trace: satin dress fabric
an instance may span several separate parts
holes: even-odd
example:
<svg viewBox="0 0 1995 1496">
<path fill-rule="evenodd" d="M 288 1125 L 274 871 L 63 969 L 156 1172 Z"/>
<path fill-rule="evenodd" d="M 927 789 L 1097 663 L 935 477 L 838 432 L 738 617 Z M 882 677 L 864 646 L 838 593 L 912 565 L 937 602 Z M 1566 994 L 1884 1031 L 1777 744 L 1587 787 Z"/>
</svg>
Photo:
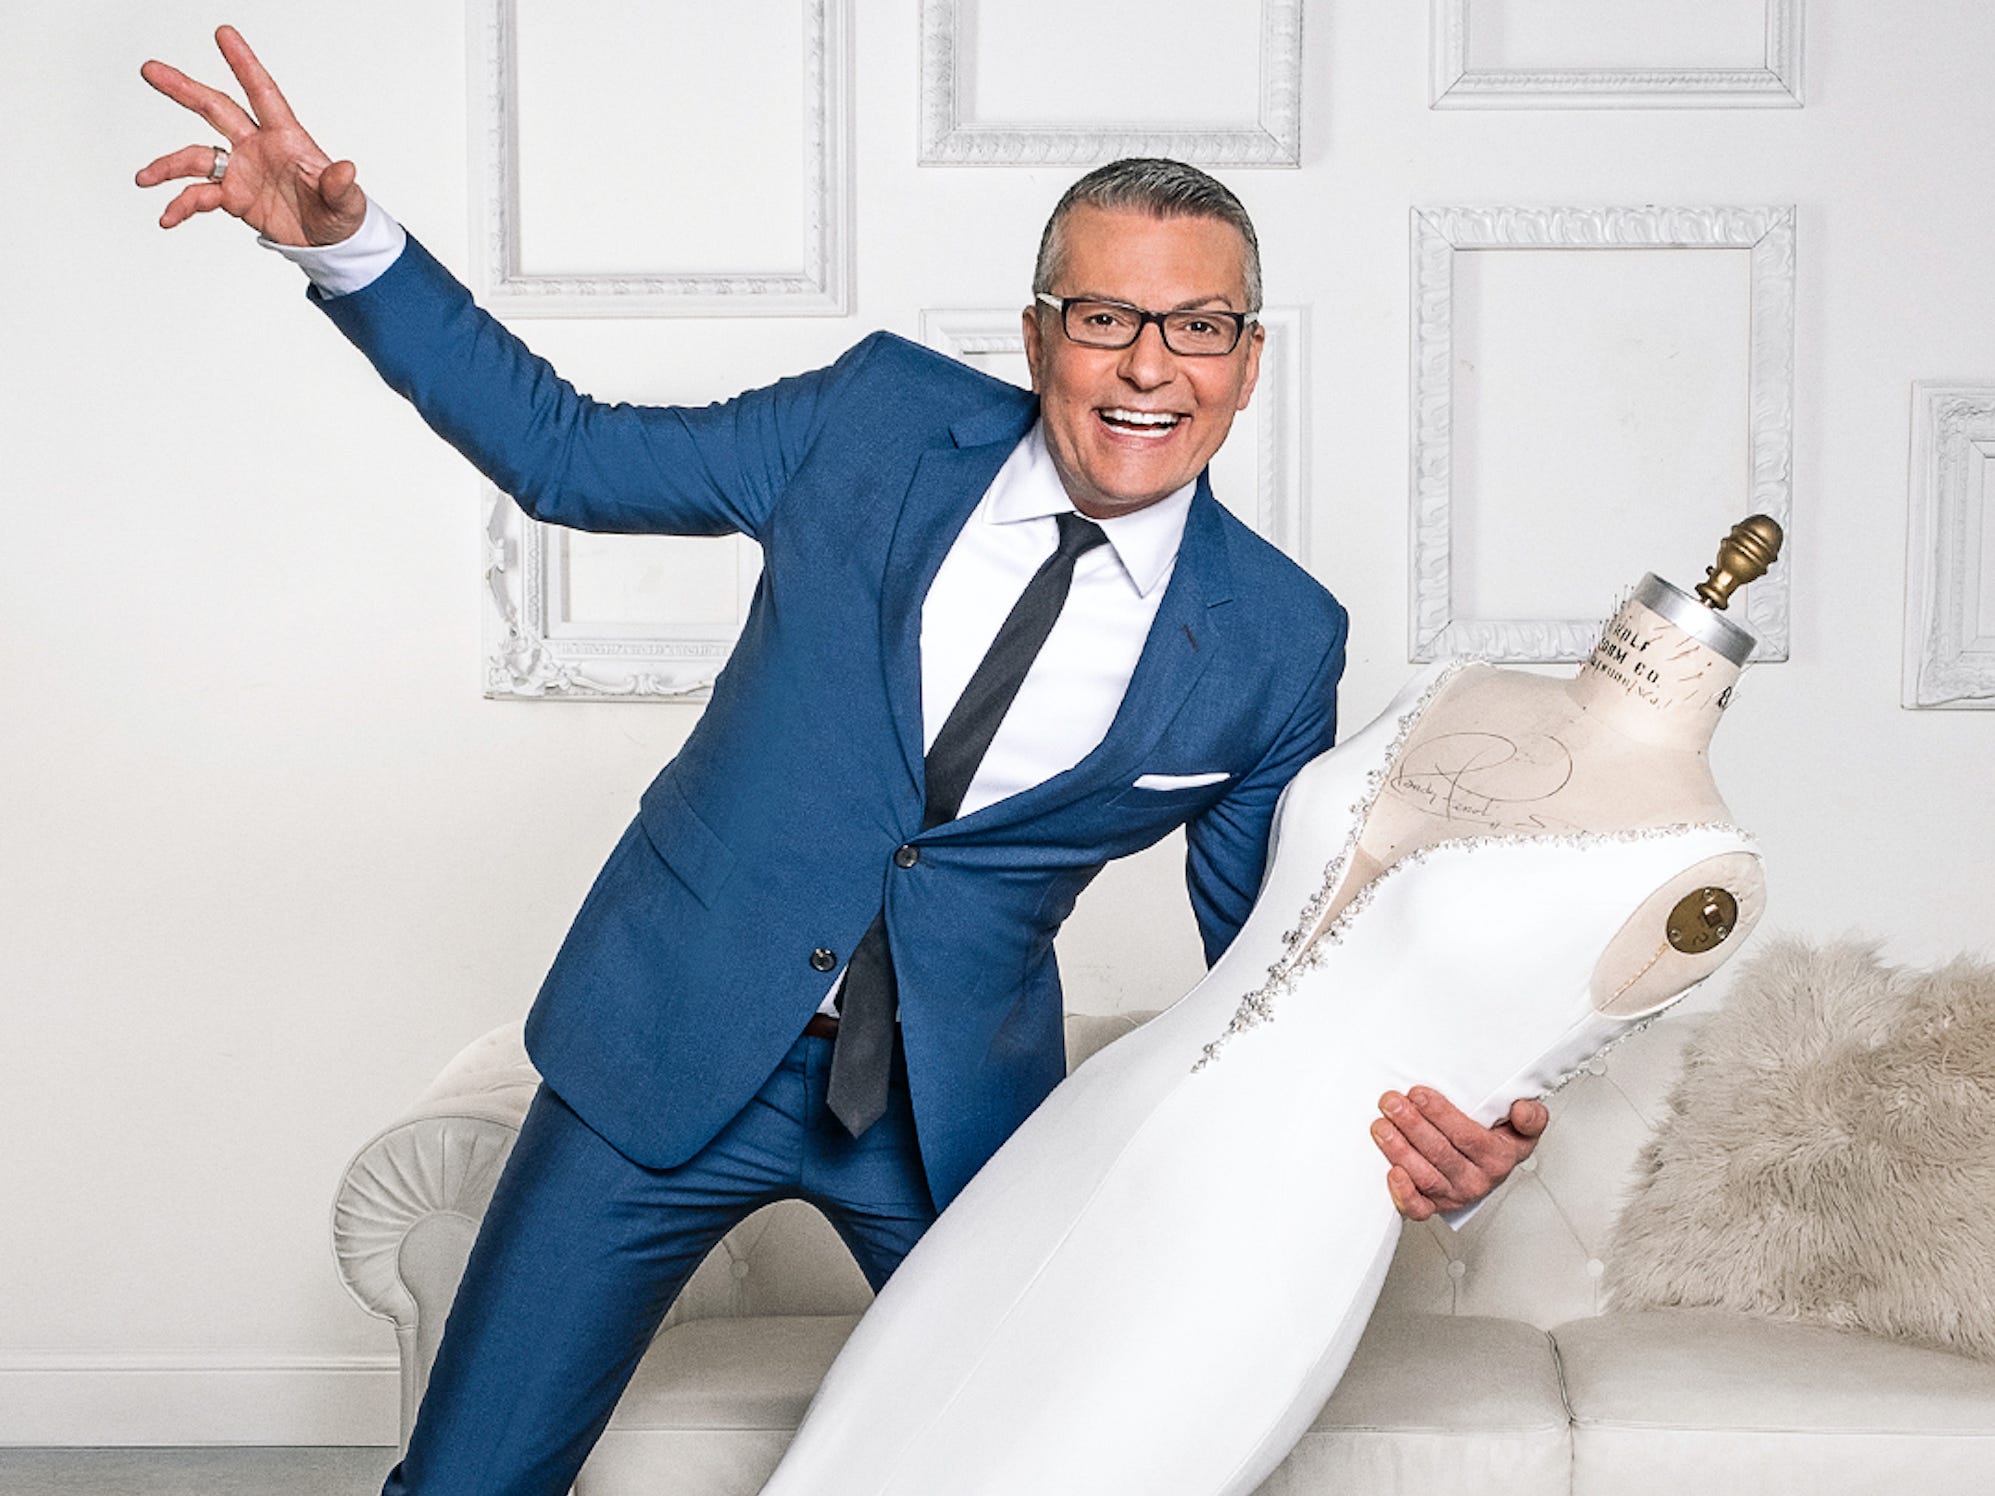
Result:
<svg viewBox="0 0 1995 1496">
<path fill-rule="evenodd" d="M 1097 1054 L 1060 1085 L 952 1202 L 883 1289 L 830 1370 L 764 1496 L 1135 1496 L 1230 1496 L 1253 1491 L 1282 1460 L 1334 1390 L 1374 1305 L 1401 1229 L 1369 1131 L 1381 1092 L 1422 1083 L 1449 1096 L 1487 1126 L 1517 1098 L 1551 1090 L 1655 1013 L 1604 1017 L 1590 1000 L 1593 967 L 1632 912 L 1671 877 L 1711 856 L 1755 848 L 1732 824 L 1681 825 L 1634 832 L 1453 838 L 1398 861 L 1326 925 L 1321 917 L 1383 783 L 1426 706 L 1467 663 L 1443 662 L 1417 677 L 1379 719 L 1303 769 L 1282 798 L 1268 872 L 1248 923 L 1199 986 L 1146 1025 Z"/>
</svg>

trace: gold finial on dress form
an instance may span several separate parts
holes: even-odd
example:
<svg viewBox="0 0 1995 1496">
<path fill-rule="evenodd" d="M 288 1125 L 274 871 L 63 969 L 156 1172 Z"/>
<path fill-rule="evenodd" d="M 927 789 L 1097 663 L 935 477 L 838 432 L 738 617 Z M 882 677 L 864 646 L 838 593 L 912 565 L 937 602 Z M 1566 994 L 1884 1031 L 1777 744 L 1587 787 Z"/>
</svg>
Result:
<svg viewBox="0 0 1995 1496">
<path fill-rule="evenodd" d="M 1768 515 L 1752 515 L 1734 526 L 1718 551 L 1717 564 L 1707 569 L 1707 581 L 1695 587 L 1696 595 L 1714 610 L 1725 610 L 1732 591 L 1762 576 L 1777 558 L 1783 539 L 1781 526 Z"/>
</svg>

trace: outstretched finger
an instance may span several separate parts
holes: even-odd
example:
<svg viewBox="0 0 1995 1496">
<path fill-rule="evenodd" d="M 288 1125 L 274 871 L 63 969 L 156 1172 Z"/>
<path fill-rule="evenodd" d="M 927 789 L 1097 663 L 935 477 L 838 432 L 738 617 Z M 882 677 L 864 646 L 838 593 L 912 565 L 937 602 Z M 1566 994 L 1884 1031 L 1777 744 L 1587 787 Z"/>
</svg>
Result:
<svg viewBox="0 0 1995 1496">
<path fill-rule="evenodd" d="M 296 119 L 280 90 L 243 38 L 232 26 L 224 25 L 217 29 L 216 41 L 226 60 L 240 83 L 259 121 L 265 125 L 276 123 L 296 124 Z"/>
<path fill-rule="evenodd" d="M 219 184 L 204 181 L 183 189 L 169 204 L 159 221 L 161 228 L 170 229 L 198 214 L 220 208 L 222 201 L 222 189 Z"/>
<path fill-rule="evenodd" d="M 172 66 L 156 60 L 149 60 L 141 66 L 141 76 L 150 85 L 175 102 L 199 114 L 233 145 L 256 130 L 256 122 L 229 96 L 184 74 Z"/>
<path fill-rule="evenodd" d="M 151 187 L 166 181 L 181 178 L 208 178 L 214 166 L 216 147 L 209 145 L 190 145 L 155 160 L 139 170 L 135 177 L 136 186 Z"/>
</svg>

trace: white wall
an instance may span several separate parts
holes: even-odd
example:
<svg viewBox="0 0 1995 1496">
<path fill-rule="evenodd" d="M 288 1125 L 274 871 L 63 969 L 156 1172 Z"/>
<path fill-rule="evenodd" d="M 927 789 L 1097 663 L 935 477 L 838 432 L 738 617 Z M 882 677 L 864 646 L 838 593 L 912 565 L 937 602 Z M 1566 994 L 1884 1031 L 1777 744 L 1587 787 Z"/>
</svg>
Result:
<svg viewBox="0 0 1995 1496">
<path fill-rule="evenodd" d="M 212 134 L 140 84 L 138 63 L 158 55 L 219 81 L 210 7 L 174 0 L 60 6 L 43 0 L 13 16 L 0 81 L 10 165 L 0 409 L 7 544 L 0 548 L 0 653 L 8 667 L 0 820 L 0 1177 L 0 1442 L 393 1441 L 391 1339 L 342 1294 L 330 1263 L 327 1205 L 347 1157 L 469 1038 L 523 1012 L 599 860 L 697 714 L 692 705 L 481 700 L 478 485 L 302 301 L 299 278 L 234 224 L 205 219 L 163 236 L 130 174 L 153 154 Z M 1995 376 L 1995 210 L 1982 182 L 1995 123 L 1995 9 L 1965 0 L 1814 0 L 1807 17 L 1804 110 L 1453 112 L 1427 108 L 1427 24 L 1414 5 L 1308 5 L 1299 170 L 1224 171 L 1261 222 L 1270 302 L 1306 308 L 1307 562 L 1354 614 L 1345 719 L 1366 719 L 1407 674 L 1408 207 L 1417 203 L 1797 204 L 1799 233 L 1792 661 L 1750 675 L 1713 753 L 1736 811 L 1766 842 L 1777 925 L 1812 935 L 1867 929 L 1916 960 L 1988 943 L 1991 906 L 1977 853 L 1995 838 L 1990 715 L 1898 708 L 1909 382 Z M 921 309 L 1019 304 L 1042 217 L 1077 168 L 918 168 L 915 0 L 857 0 L 853 52 L 856 297 L 850 317 L 561 320 L 515 324 L 581 386 L 609 396 L 707 399 L 825 359 L 874 326 L 917 335 Z M 273 68 L 307 125 L 449 264 L 471 264 L 465 10 L 360 0 L 335 8 L 242 0 L 229 13 Z M 1155 1006 L 1196 971 L 1192 925 L 1168 857 L 1106 874 L 1061 945 L 1079 1007 Z M 698 182 L 698 141 L 624 142 L 639 162 L 654 149 Z M 1055 32 L 1086 20 L 1080 0 L 1043 7 Z M 1032 74 L 999 66 L 990 88 L 1014 98 Z M 1600 576 L 1601 612 L 1630 576 Z"/>
</svg>

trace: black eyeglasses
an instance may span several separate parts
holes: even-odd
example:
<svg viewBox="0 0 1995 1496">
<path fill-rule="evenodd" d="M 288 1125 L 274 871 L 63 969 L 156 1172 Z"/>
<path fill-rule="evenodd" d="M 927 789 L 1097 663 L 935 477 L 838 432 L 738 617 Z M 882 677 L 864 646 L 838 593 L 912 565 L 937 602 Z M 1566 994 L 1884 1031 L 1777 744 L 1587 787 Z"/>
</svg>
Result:
<svg viewBox="0 0 1995 1496">
<path fill-rule="evenodd" d="M 1127 348 L 1136 342 L 1146 324 L 1157 323 L 1166 349 L 1178 355 L 1196 357 L 1223 356 L 1235 350 L 1247 326 L 1256 321 L 1252 315 L 1225 310 L 1199 310 L 1156 312 L 1110 300 L 1057 297 L 1047 293 L 1036 293 L 1036 301 L 1059 309 L 1065 337 L 1082 346 L 1112 350 Z"/>
</svg>

